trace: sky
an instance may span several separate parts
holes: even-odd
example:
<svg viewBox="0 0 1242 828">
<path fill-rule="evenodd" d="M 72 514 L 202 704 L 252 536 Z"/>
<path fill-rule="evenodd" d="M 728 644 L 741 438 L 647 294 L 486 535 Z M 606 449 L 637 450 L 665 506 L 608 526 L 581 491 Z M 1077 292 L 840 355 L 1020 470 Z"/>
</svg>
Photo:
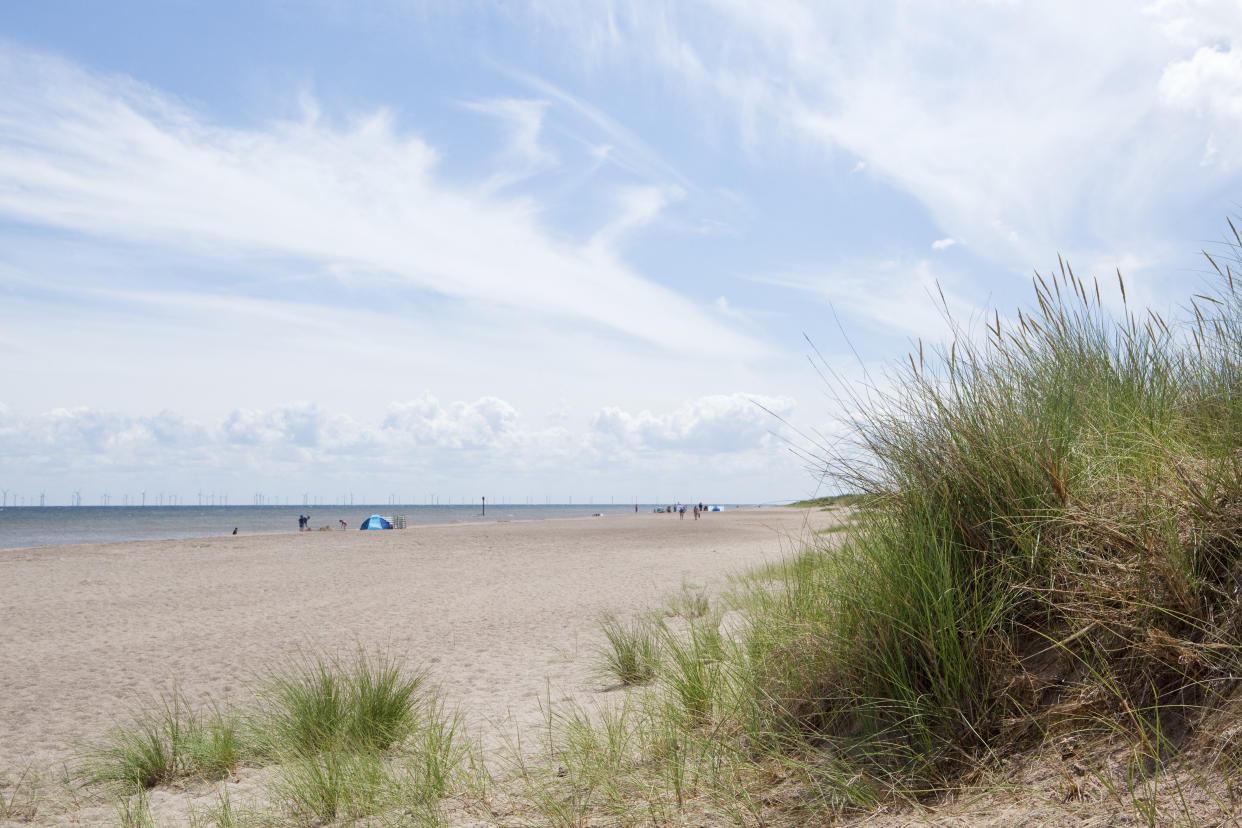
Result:
<svg viewBox="0 0 1242 828">
<path fill-rule="evenodd" d="M 183 502 L 227 495 L 231 504 L 354 501 L 559 503 L 778 502 L 835 491 L 805 454 L 809 440 L 841 440 L 851 414 L 808 359 L 816 351 L 844 383 L 882 376 L 920 341 L 944 342 L 950 329 L 938 301 L 968 330 L 993 311 L 1009 317 L 1034 302 L 1030 280 L 1067 257 L 1078 274 L 1112 285 L 1120 268 L 1131 300 L 1172 312 L 1208 277 L 1203 251 L 1222 250 L 1242 189 L 1242 4 L 1235 0 L 928 0 L 924 2 L 685 0 L 422 2 L 415 0 L 48 0 L 0 5 L 0 486 L 6 503 Z"/>
</svg>

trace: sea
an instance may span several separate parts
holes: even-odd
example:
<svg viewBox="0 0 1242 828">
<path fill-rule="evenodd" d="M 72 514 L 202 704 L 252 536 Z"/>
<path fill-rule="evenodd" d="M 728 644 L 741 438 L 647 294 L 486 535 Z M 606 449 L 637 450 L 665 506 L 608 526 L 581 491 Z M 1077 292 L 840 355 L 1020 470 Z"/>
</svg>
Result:
<svg viewBox="0 0 1242 828">
<path fill-rule="evenodd" d="M 407 526 L 489 521 L 517 521 L 634 513 L 635 505 L 624 505 L 488 505 L 484 514 L 479 504 L 463 505 L 212 506 L 28 506 L 0 508 L 0 549 L 91 543 L 198 538 L 231 535 L 236 528 L 238 535 L 274 534 L 298 531 L 299 515 L 309 515 L 312 530 L 327 526 L 339 530 L 339 520 L 345 520 L 351 532 L 373 513 L 389 518 L 402 514 Z M 639 504 L 639 511 L 651 512 L 652 506 Z"/>
</svg>

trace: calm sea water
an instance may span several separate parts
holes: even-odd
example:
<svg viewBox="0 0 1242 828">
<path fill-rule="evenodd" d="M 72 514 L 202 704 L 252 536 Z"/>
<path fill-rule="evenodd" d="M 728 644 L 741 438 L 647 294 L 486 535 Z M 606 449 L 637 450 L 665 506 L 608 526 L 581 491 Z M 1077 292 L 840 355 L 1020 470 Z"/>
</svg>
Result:
<svg viewBox="0 0 1242 828">
<path fill-rule="evenodd" d="M 18 507 L 0 508 L 0 549 L 63 544 L 192 538 L 230 535 L 236 526 L 239 534 L 271 534 L 298 531 L 298 515 L 310 514 L 312 529 L 328 525 L 339 529 L 338 521 L 344 519 L 352 532 L 370 515 L 406 515 L 407 526 L 484 521 L 528 520 L 633 513 L 634 505 L 487 505 L 486 516 L 481 515 L 479 506 L 358 505 L 350 506 L 196 506 Z M 639 504 L 640 510 L 649 512 L 652 507 Z"/>
</svg>

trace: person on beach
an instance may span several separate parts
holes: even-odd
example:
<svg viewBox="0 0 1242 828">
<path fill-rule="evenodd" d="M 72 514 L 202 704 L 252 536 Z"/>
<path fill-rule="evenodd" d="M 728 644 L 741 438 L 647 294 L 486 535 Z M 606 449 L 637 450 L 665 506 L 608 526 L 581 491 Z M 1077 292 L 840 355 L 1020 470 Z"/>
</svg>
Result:
<svg viewBox="0 0 1242 828">
<path fill-rule="evenodd" d="M 695 521 L 699 520 L 700 514 L 700 507 L 696 505 L 693 508 L 693 517 Z"/>
<path fill-rule="evenodd" d="M 347 522 L 342 519 L 338 521 L 341 529 L 346 531 L 347 527 Z"/>
</svg>

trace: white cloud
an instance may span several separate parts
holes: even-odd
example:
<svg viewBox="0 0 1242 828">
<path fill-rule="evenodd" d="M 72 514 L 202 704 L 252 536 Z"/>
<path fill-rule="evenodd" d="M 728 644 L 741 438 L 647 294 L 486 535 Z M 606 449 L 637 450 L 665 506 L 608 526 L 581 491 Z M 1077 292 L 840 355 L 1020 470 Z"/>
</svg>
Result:
<svg viewBox="0 0 1242 828">
<path fill-rule="evenodd" d="M 684 197 L 684 191 L 677 187 L 632 186 L 622 189 L 617 195 L 617 216 L 607 225 L 599 230 L 591 239 L 591 247 L 603 250 L 612 250 L 619 246 L 625 236 L 652 223 L 669 203 Z"/>
<path fill-rule="evenodd" d="M 7 90 L 0 102 L 0 214 L 36 225 L 59 228 L 92 237 L 216 257 L 288 257 L 335 271 L 356 283 L 427 291 L 457 300 L 557 316 L 617 331 L 637 340 L 679 352 L 720 353 L 744 359 L 764 352 L 754 340 L 731 330 L 682 297 L 637 275 L 609 246 L 573 244 L 547 234 L 528 202 L 475 196 L 436 180 L 437 151 L 420 138 L 398 132 L 390 114 L 380 110 L 339 129 L 318 119 L 272 124 L 262 131 L 214 127 L 180 104 L 129 80 L 96 78 L 61 60 L 0 47 L 0 85 Z M 525 125 L 524 152 L 534 152 L 532 110 L 519 108 Z M 627 229 L 639 226 L 647 213 L 623 212 L 619 220 Z"/>
<path fill-rule="evenodd" d="M 934 241 L 931 246 L 933 250 L 941 251 L 950 248 L 958 243 L 956 239 L 949 237 L 951 238 L 944 238 Z"/>
<path fill-rule="evenodd" d="M 757 448 L 767 443 L 771 432 L 780 426 L 776 417 L 790 417 L 796 403 L 790 398 L 737 393 L 729 395 L 715 395 L 701 398 L 670 412 L 656 414 L 646 411 L 631 413 L 615 407 L 603 408 L 593 416 L 591 427 L 593 432 L 614 442 L 617 446 L 633 452 L 655 451 L 697 453 L 733 452 Z"/>
<path fill-rule="evenodd" d="M 712 303 L 715 310 L 719 313 L 725 316 L 730 317 L 746 324 L 751 324 L 752 321 L 750 315 L 732 306 L 725 296 L 720 296 Z"/>
<path fill-rule="evenodd" d="M 577 114 L 612 140 L 610 144 L 592 146 L 591 152 L 601 161 L 608 161 L 649 180 L 666 181 L 683 189 L 692 189 L 693 185 L 686 177 L 640 137 L 596 107 L 542 78 L 513 69 L 507 69 L 509 74 L 542 95 L 558 102 Z"/>
<path fill-rule="evenodd" d="M 1185 50 L 1193 50 L 1206 43 L 1220 43 L 1231 39 L 1236 41 L 1242 32 L 1242 7 L 1234 0 L 1153 0 L 1142 9 L 1143 13 L 1155 22 L 1170 42 Z"/>
<path fill-rule="evenodd" d="M 926 259 L 889 259 L 834 267 L 828 271 L 759 278 L 755 281 L 791 288 L 818 296 L 855 322 L 864 324 L 869 328 L 932 342 L 945 341 L 953 335 L 953 325 L 968 325 L 982 315 L 984 309 L 955 290 L 957 279 L 954 273 L 937 269 Z"/>
<path fill-rule="evenodd" d="M 357 442 L 357 434 L 348 420 L 335 423 L 315 404 L 301 403 L 270 411 L 234 410 L 220 426 L 220 437 L 229 444 L 256 446 L 279 446 L 311 450 L 333 445 L 333 441 L 328 438 L 330 433 L 338 439 L 344 436 L 348 443 Z"/>
<path fill-rule="evenodd" d="M 1219 170 L 1242 166 L 1242 143 L 1225 148 L 1218 137 L 1236 132 L 1242 16 L 1237 0 L 1173 0 L 1142 6 L 1128 2 L 975 3 L 949 0 L 912 4 L 831 2 L 706 0 L 673 5 L 654 2 L 610 5 L 606 30 L 600 16 L 573 10 L 571 2 L 544 2 L 538 6 L 543 17 L 571 29 L 570 42 L 592 43 L 599 63 L 657 65 L 709 120 L 719 120 L 722 106 L 732 116 L 744 147 L 796 146 L 856 159 L 853 168 L 916 197 L 943 232 L 982 256 L 1012 264 L 1016 273 L 1070 246 L 1097 250 L 1144 245 L 1165 224 L 1163 213 L 1220 191 Z M 1182 105 L 1204 112 L 1204 123 L 1187 124 Z"/>
<path fill-rule="evenodd" d="M 1190 59 L 1176 62 L 1168 66 L 1161 78 L 1158 89 L 1162 100 L 1170 105 L 1232 120 L 1242 119 L 1242 50 L 1229 49 L 1225 50 L 1204 46 L 1198 49 Z"/>
<path fill-rule="evenodd" d="M 489 192 L 514 184 L 540 172 L 557 166 L 559 162 L 556 155 L 539 142 L 545 113 L 548 105 L 547 101 L 527 100 L 507 98 L 468 102 L 463 105 L 470 110 L 501 119 L 509 128 L 508 143 L 500 158 L 502 169 L 491 177 L 483 189 Z"/>
<path fill-rule="evenodd" d="M 445 408 L 432 396 L 426 394 L 415 401 L 393 404 L 383 422 L 385 440 L 401 442 L 417 446 L 427 445 L 447 449 L 499 449 L 520 440 L 518 412 L 507 402 L 493 397 L 485 397 L 473 402 L 456 401 Z"/>
<path fill-rule="evenodd" d="M 540 474 L 544 483 L 594 470 L 597 478 L 628 483 L 643 479 L 653 458 L 660 465 L 675 457 L 690 469 L 736 467 L 763 469 L 782 448 L 771 432 L 782 429 L 776 416 L 789 417 L 795 406 L 791 398 L 738 393 L 700 397 L 672 410 L 632 412 L 619 407 L 604 407 L 576 428 L 569 422 L 546 427 L 531 426 L 509 402 L 491 397 L 442 403 L 430 394 L 392 404 L 380 420 L 364 421 L 305 402 L 265 409 L 235 409 L 215 422 L 198 422 L 167 409 L 149 417 L 84 407 L 20 416 L 0 406 L 0 456 L 21 475 L 5 484 L 69 491 L 85 478 L 103 487 L 189 492 L 198 488 L 253 485 L 272 494 L 281 488 L 298 490 L 303 477 L 383 488 L 435 481 L 472 486 Z"/>
</svg>

